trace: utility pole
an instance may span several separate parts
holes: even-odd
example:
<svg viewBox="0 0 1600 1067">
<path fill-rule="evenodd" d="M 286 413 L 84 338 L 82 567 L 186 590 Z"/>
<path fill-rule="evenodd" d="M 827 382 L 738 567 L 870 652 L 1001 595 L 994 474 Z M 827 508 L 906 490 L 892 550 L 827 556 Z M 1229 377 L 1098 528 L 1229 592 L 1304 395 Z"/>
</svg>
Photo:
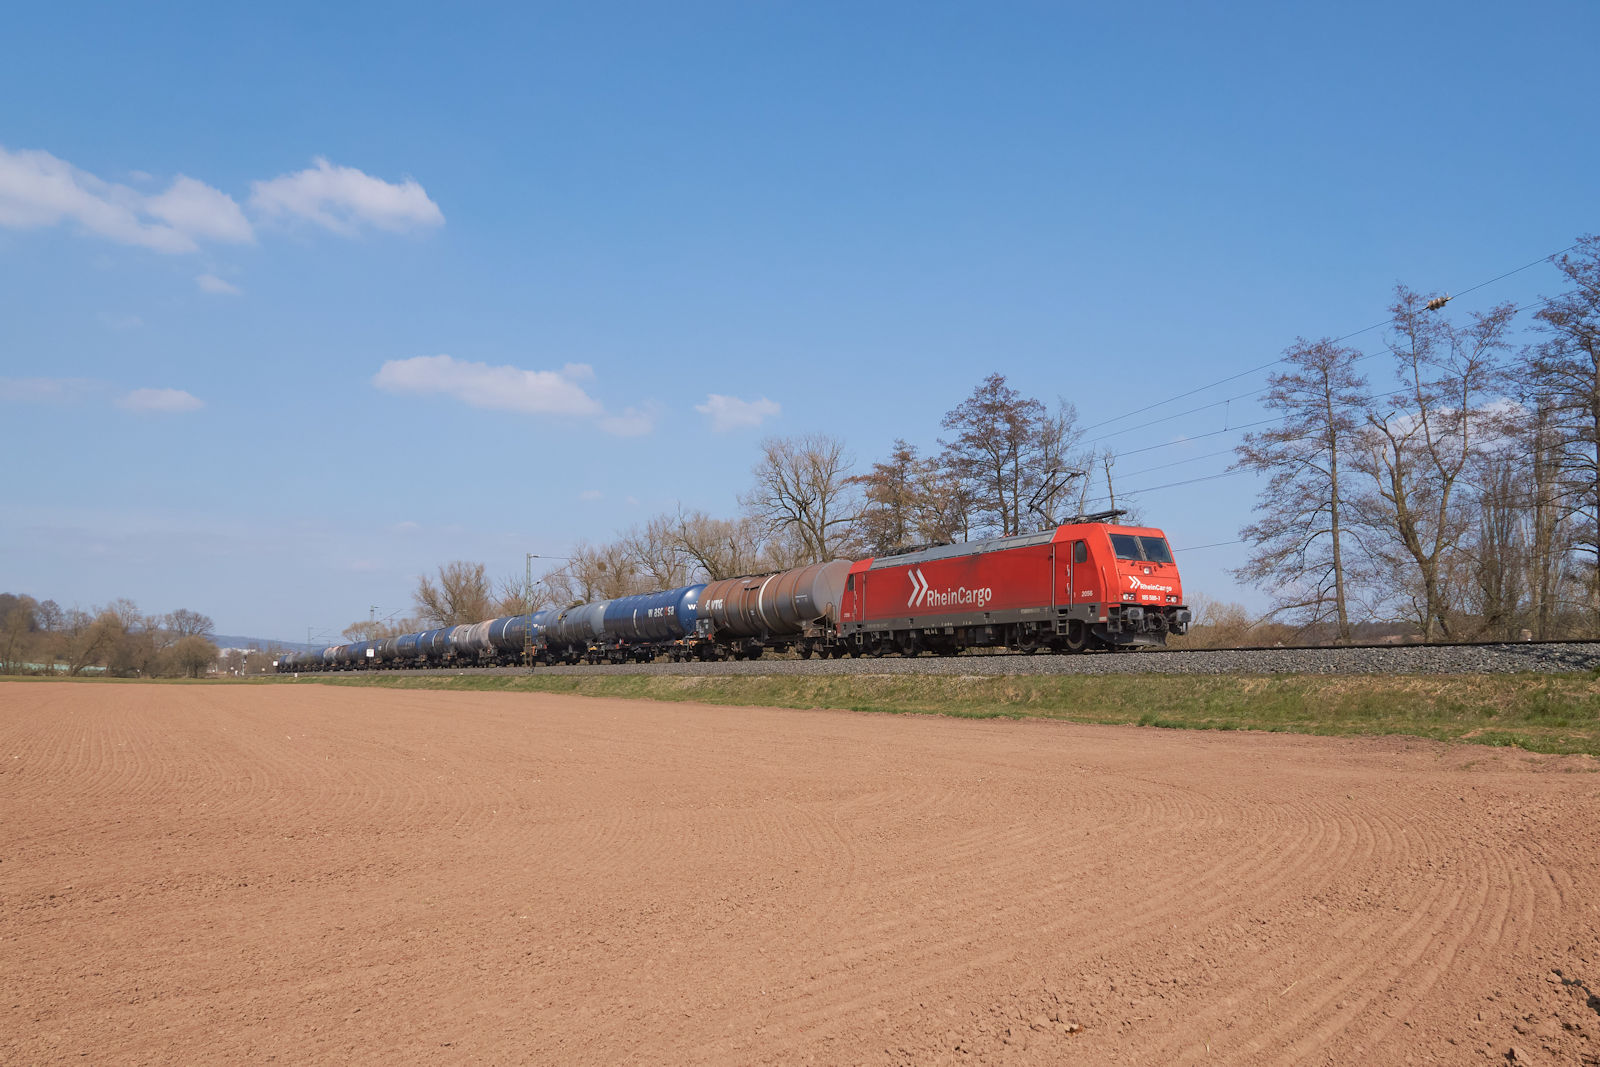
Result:
<svg viewBox="0 0 1600 1067">
<path fill-rule="evenodd" d="M 522 593 L 524 614 L 529 615 L 525 630 L 524 656 L 526 665 L 531 674 L 534 667 L 532 635 L 531 606 L 531 590 L 532 586 L 531 571 L 531 562 L 534 557 L 534 553 L 525 553 L 525 583 Z"/>
<path fill-rule="evenodd" d="M 530 673 L 533 669 L 534 665 L 532 619 L 532 594 L 531 563 L 534 558 L 549 559 L 561 559 L 571 563 L 573 558 L 561 556 L 546 556 L 529 552 L 525 556 L 525 583 L 523 593 L 523 602 L 524 612 L 529 617 L 525 632 L 525 644 L 524 648 L 525 660 Z"/>
</svg>

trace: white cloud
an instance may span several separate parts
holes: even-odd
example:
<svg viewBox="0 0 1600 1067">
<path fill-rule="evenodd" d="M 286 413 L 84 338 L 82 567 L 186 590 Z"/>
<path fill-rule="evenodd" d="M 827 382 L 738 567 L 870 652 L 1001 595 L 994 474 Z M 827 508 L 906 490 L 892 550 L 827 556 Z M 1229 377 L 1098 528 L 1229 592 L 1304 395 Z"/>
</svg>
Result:
<svg viewBox="0 0 1600 1067">
<path fill-rule="evenodd" d="M 148 213 L 166 222 L 175 229 L 193 236 L 232 243 L 248 243 L 254 240 L 253 230 L 240 208 L 229 196 L 195 179 L 180 174 L 165 192 L 147 199 L 145 207 Z"/>
<path fill-rule="evenodd" d="M 237 205 L 229 196 L 203 183 L 180 175 L 165 192 L 151 196 L 124 185 L 107 182 L 41 150 L 10 151 L 0 146 L 0 226 L 27 229 L 73 223 L 85 231 L 110 240 L 166 253 L 186 253 L 198 250 L 197 238 L 240 243 L 253 240 L 253 231 Z"/>
<path fill-rule="evenodd" d="M 775 417 L 781 413 L 781 405 L 764 397 L 751 401 L 713 393 L 708 395 L 706 403 L 695 406 L 695 410 L 709 417 L 713 432 L 725 432 L 737 429 L 756 427 L 769 417 Z"/>
<path fill-rule="evenodd" d="M 205 273 L 196 277 L 196 283 L 201 290 L 207 293 L 237 295 L 241 293 L 240 289 L 231 283 L 211 273 Z"/>
<path fill-rule="evenodd" d="M 655 427 L 656 414 L 653 408 L 642 408 L 629 407 L 620 414 L 601 417 L 597 425 L 605 432 L 616 436 L 627 437 L 643 436 L 651 432 Z"/>
<path fill-rule="evenodd" d="M 551 415 L 593 418 L 600 431 L 625 438 L 650 434 L 655 428 L 659 409 L 652 403 L 610 414 L 577 381 L 594 378 L 594 371 L 588 364 L 568 363 L 559 371 L 535 371 L 507 365 L 496 366 L 440 355 L 386 361 L 372 380 L 377 388 L 394 393 L 442 394 L 478 408 L 536 415 Z"/>
<path fill-rule="evenodd" d="M 140 413 L 176 413 L 196 410 L 204 406 L 204 402 L 186 391 L 168 388 L 141 388 L 130 392 L 116 401 L 118 407 Z"/>
<path fill-rule="evenodd" d="M 261 214 L 302 218 L 341 234 L 354 234 L 362 223 L 392 231 L 442 225 L 445 217 L 420 184 L 409 178 L 399 183 L 390 183 L 353 168 L 333 165 L 319 156 L 310 168 L 252 184 L 251 206 Z"/>
<path fill-rule="evenodd" d="M 392 392 L 449 395 L 473 407 L 531 414 L 598 416 L 604 413 L 601 405 L 562 372 L 526 370 L 511 366 L 491 366 L 485 363 L 457 360 L 447 354 L 386 361 L 373 379 L 376 387 Z"/>
<path fill-rule="evenodd" d="M 595 489 L 589 489 L 581 491 L 578 498 L 582 501 L 596 501 L 600 500 L 605 496 L 602 491 Z"/>
</svg>

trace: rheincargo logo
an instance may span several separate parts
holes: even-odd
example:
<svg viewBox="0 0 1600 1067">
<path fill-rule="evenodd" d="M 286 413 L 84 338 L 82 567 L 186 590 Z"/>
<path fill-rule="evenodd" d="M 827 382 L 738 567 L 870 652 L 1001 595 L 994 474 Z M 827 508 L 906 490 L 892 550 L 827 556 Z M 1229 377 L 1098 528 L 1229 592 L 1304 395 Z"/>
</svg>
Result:
<svg viewBox="0 0 1600 1067">
<path fill-rule="evenodd" d="M 912 592 L 907 605 L 911 607 L 954 607 L 961 606 L 984 607 L 993 597 L 993 591 L 988 587 L 973 589 L 960 586 L 941 590 L 934 590 L 917 567 L 908 571 L 912 584 Z"/>
</svg>

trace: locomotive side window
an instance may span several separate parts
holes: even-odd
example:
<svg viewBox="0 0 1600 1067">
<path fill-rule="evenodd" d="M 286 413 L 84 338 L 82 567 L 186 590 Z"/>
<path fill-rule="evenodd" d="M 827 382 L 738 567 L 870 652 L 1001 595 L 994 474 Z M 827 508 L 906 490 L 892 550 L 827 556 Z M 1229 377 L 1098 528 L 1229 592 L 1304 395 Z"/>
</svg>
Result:
<svg viewBox="0 0 1600 1067">
<path fill-rule="evenodd" d="M 1085 563 L 1088 559 L 1088 555 L 1086 542 L 1082 540 L 1074 541 L 1072 558 L 1074 563 Z"/>
<path fill-rule="evenodd" d="M 1118 559 L 1127 560 L 1140 560 L 1144 558 L 1140 550 L 1139 540 L 1136 536 L 1127 534 L 1111 534 L 1110 538 L 1115 555 Z"/>
<path fill-rule="evenodd" d="M 852 573 L 847 576 L 846 587 L 845 587 L 847 591 L 854 591 L 855 587 L 855 575 Z"/>
<path fill-rule="evenodd" d="M 1145 536 L 1139 538 L 1147 560 L 1160 563 L 1172 563 L 1173 561 L 1167 541 L 1163 538 Z"/>
</svg>

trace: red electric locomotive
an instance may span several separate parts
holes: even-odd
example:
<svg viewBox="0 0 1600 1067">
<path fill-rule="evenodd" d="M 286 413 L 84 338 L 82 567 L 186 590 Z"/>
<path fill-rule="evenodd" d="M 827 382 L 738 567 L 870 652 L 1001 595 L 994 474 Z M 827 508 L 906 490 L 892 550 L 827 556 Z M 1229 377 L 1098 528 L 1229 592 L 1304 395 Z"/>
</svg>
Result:
<svg viewBox="0 0 1600 1067">
<path fill-rule="evenodd" d="M 1004 646 L 1031 652 L 1043 649 L 1072 652 L 1163 645 L 1169 633 L 1183 634 L 1192 616 L 1183 603 L 1180 578 L 1164 533 L 1158 529 L 1089 521 L 1062 525 L 1050 531 L 977 542 L 944 545 L 863 560 L 851 566 L 840 606 L 838 637 L 854 654 L 915 653 L 925 650 L 948 654 L 966 647 Z"/>
</svg>

